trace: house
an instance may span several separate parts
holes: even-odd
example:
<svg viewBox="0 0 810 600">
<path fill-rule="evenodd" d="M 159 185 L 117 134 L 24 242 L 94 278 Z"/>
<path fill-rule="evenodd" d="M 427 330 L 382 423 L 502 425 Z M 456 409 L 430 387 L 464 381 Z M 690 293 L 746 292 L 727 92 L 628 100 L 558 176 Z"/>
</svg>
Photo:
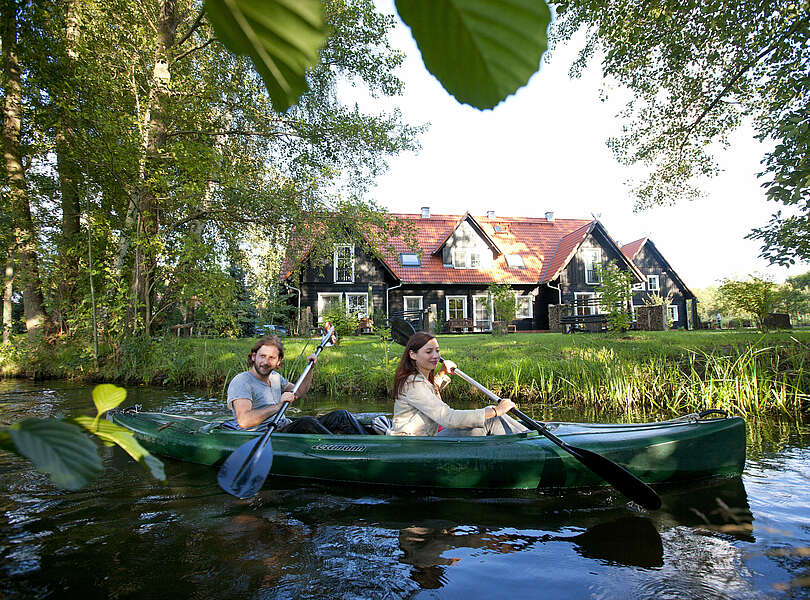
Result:
<svg viewBox="0 0 810 600">
<path fill-rule="evenodd" d="M 695 298 L 647 238 L 621 248 L 596 219 L 558 219 L 549 211 L 544 218 L 502 217 L 491 211 L 485 215 L 435 215 L 425 206 L 419 214 L 400 214 L 392 215 L 410 223 L 415 233 L 417 249 L 411 248 L 400 238 L 390 239 L 391 248 L 381 250 L 378 257 L 353 244 L 337 244 L 329 260 L 316 263 L 304 253 L 299 282 L 288 264 L 283 269 L 282 280 L 296 296 L 299 310 L 309 309 L 318 321 L 331 304 L 343 302 L 349 311 L 362 316 L 406 310 L 426 310 L 432 327 L 442 331 L 451 319 L 470 319 L 475 330 L 491 330 L 493 316 L 487 302 L 487 288 L 491 283 L 508 284 L 515 292 L 516 318 L 513 322 L 517 330 L 546 330 L 549 326 L 548 305 L 581 302 L 580 312 L 596 311 L 594 306 L 581 301 L 596 297 L 599 280 L 599 266 L 613 261 L 621 268 L 631 272 L 635 285 L 634 303 L 642 304 L 644 295 L 652 294 L 656 281 L 661 294 L 673 293 L 671 315 L 676 325 L 686 325 L 686 299 Z"/>
<path fill-rule="evenodd" d="M 620 247 L 623 253 L 638 269 L 644 276 L 644 280 L 632 287 L 633 295 L 632 303 L 634 308 L 643 305 L 652 295 L 656 294 L 667 300 L 667 307 L 668 319 L 671 326 L 676 327 L 689 328 L 689 312 L 691 308 L 692 323 L 698 323 L 697 306 L 697 301 L 695 296 L 688 288 L 654 244 L 647 236 Z"/>
</svg>

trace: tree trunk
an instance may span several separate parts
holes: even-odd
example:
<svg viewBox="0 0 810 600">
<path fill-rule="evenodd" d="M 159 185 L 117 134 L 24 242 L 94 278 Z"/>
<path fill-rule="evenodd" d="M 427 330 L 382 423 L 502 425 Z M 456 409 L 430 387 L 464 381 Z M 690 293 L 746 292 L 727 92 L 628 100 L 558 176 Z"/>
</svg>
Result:
<svg viewBox="0 0 810 600">
<path fill-rule="evenodd" d="M 83 244 L 80 238 L 80 203 L 79 184 L 81 180 L 81 174 L 73 155 L 76 150 L 74 129 L 71 117 L 71 109 L 75 108 L 75 95 L 72 91 L 79 33 L 79 6 L 77 0 L 66 0 L 65 5 L 66 21 L 64 63 L 62 67 L 62 80 L 67 83 L 58 89 L 58 118 L 55 145 L 62 206 L 62 232 L 59 248 L 59 261 L 62 271 L 59 278 L 59 312 L 58 319 L 61 328 L 66 328 L 63 315 L 78 302 L 76 286 L 79 270 L 79 258 Z"/>
<path fill-rule="evenodd" d="M 159 233 L 159 205 L 156 185 L 150 175 L 150 166 L 159 167 L 160 153 L 166 144 L 166 104 L 168 100 L 170 77 L 170 63 L 169 56 L 174 45 L 177 25 L 175 0 L 162 0 L 157 42 L 155 52 L 146 127 L 143 132 L 143 158 L 139 184 L 135 194 L 137 215 L 135 225 L 136 244 L 131 285 L 131 291 L 134 303 L 133 312 L 143 317 L 143 329 L 146 336 L 151 334 L 154 299 L 154 272 L 157 265 L 156 257 L 150 242 Z"/>
<path fill-rule="evenodd" d="M 2 137 L 4 153 L 4 163 L 9 190 L 10 210 L 13 221 L 13 234 L 19 272 L 19 286 L 23 291 L 23 305 L 29 339 L 35 340 L 51 322 L 45 310 L 38 264 L 34 227 L 27 195 L 20 145 L 22 92 L 20 67 L 17 55 L 17 41 L 16 20 L 17 6 L 15 0 L 2 0 L 2 43 L 2 62 L 6 82 Z"/>
<path fill-rule="evenodd" d="M 2 329 L 2 342 L 6 344 L 9 340 L 13 325 L 12 314 L 13 278 L 14 271 L 13 260 L 13 250 L 9 247 L 5 268 L 4 292 L 3 296 Z"/>
</svg>

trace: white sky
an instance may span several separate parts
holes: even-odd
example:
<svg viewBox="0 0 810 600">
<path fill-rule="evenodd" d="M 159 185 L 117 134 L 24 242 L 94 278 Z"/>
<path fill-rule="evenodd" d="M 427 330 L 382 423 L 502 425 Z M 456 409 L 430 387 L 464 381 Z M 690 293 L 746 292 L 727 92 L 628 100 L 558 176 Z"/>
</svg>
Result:
<svg viewBox="0 0 810 600">
<path fill-rule="evenodd" d="M 614 239 L 623 244 L 648 235 L 691 289 L 714 285 L 722 278 L 756 273 L 770 275 L 775 281 L 810 270 L 809 265 L 798 265 L 788 269 L 770 265 L 757 257 L 759 244 L 743 238 L 753 227 L 765 224 L 778 205 L 766 201 L 756 176 L 764 152 L 746 129 L 734 133 L 731 149 L 718 154 L 724 172 L 704 185 L 706 196 L 698 201 L 633 213 L 633 201 L 625 182 L 633 172 L 617 163 L 604 141 L 619 130 L 616 114 L 622 106 L 618 91 L 606 102 L 599 101 L 600 69 L 589 68 L 581 79 L 569 80 L 568 69 L 579 47 L 560 48 L 527 85 L 491 111 L 480 111 L 455 101 L 426 70 L 408 29 L 397 17 L 397 26 L 391 37 L 392 46 L 406 52 L 406 61 L 399 74 L 405 83 L 405 95 L 395 100 L 408 124 L 431 123 L 429 130 L 420 138 L 422 149 L 418 154 L 405 154 L 390 161 L 390 171 L 377 180 L 378 187 L 369 195 L 392 212 L 415 213 L 428 204 L 434 213 L 460 214 L 468 210 L 476 216 L 491 210 L 502 216 L 542 216 L 550 209 L 560 218 L 589 218 L 596 213 Z M 376 0 L 380 10 L 394 15 L 393 0 Z"/>
</svg>

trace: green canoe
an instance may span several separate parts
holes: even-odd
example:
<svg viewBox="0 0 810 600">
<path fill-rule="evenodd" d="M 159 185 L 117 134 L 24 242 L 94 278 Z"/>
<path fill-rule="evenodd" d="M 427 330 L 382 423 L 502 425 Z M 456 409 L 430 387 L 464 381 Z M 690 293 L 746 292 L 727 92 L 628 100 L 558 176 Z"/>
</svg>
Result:
<svg viewBox="0 0 810 600">
<path fill-rule="evenodd" d="M 273 460 L 271 474 L 334 481 L 437 488 L 486 489 L 584 488 L 606 484 L 574 458 L 534 431 L 514 435 L 458 438 L 370 435 L 272 434 Z M 669 421 L 633 424 L 600 424 L 549 422 L 549 429 L 569 444 L 595 452 L 623 466 L 649 484 L 685 481 L 710 477 L 740 475 L 745 459 L 745 424 L 740 417 L 702 418 L 697 414 Z M 184 461 L 210 465 L 218 465 L 241 445 L 259 433 L 225 430 L 219 427 L 220 419 L 126 410 L 109 413 L 112 421 L 132 431 L 135 437 L 152 453 Z"/>
</svg>

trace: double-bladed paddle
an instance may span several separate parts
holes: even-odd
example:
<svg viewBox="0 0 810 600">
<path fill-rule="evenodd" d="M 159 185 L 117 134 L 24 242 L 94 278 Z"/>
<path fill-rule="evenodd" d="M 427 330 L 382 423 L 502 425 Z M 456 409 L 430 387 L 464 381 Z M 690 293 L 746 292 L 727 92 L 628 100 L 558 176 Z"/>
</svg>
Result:
<svg viewBox="0 0 810 600">
<path fill-rule="evenodd" d="M 272 446 L 269 439 L 290 402 L 285 401 L 269 425 L 267 431 L 260 437 L 255 438 L 238 447 L 223 463 L 218 474 L 218 483 L 224 491 L 239 498 L 249 498 L 253 496 L 260 490 L 266 479 L 272 466 L 273 458 Z M 315 358 L 326 347 L 334 343 L 335 335 L 335 326 L 328 326 L 328 330 L 321 340 L 315 352 Z M 292 393 L 295 394 L 311 369 L 314 363 L 310 360 L 294 385 Z"/>
<path fill-rule="evenodd" d="M 571 446 L 555 435 L 543 424 L 535 421 L 516 408 L 511 409 L 527 427 L 543 435 L 560 448 L 574 457 L 581 463 L 628 498 L 647 509 L 656 510 L 661 507 L 662 501 L 655 491 L 648 485 L 622 466 L 600 455 L 585 449 Z M 411 324 L 403 320 L 396 320 L 391 327 L 392 337 L 398 343 L 405 346 L 410 337 L 415 331 Z M 501 398 L 456 367 L 453 372 L 482 392 L 495 402 L 500 402 Z"/>
</svg>

